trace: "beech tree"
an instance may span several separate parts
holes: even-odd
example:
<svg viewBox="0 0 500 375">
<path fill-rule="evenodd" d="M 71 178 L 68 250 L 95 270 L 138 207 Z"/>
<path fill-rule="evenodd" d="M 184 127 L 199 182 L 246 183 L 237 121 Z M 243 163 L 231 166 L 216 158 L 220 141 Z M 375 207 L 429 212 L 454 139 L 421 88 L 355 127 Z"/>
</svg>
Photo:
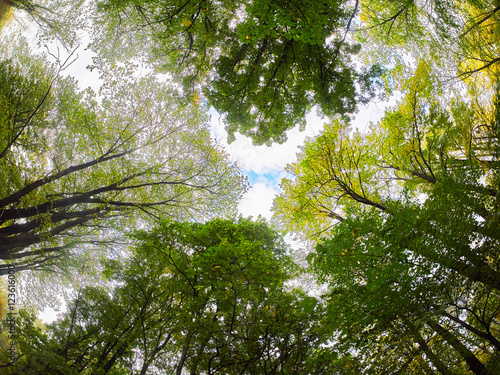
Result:
<svg viewBox="0 0 500 375">
<path fill-rule="evenodd" d="M 396 61 L 413 56 L 425 57 L 433 61 L 433 68 L 448 79 L 474 77 L 474 81 L 484 74 L 489 76 L 490 82 L 478 82 L 480 88 L 495 82 L 494 74 L 498 74 L 498 20 L 499 5 L 497 0 L 476 1 L 472 0 L 461 1 L 445 0 L 420 2 L 409 0 L 388 1 L 374 0 L 360 1 L 360 18 L 362 22 L 353 29 L 355 38 L 365 45 L 372 55 L 370 59 L 392 65 Z"/>
<path fill-rule="evenodd" d="M 365 134 L 351 129 L 340 121 L 332 121 L 321 135 L 306 144 L 298 162 L 288 167 L 296 178 L 283 181 L 283 194 L 275 200 L 276 218 L 291 230 L 304 231 L 317 241 L 316 251 L 311 254 L 309 260 L 321 279 L 330 286 L 325 297 L 329 305 L 330 324 L 339 331 L 339 351 L 358 348 L 360 355 L 356 363 L 367 371 L 414 373 L 416 367 L 423 373 L 426 366 L 442 373 L 464 372 L 467 365 L 474 374 L 496 373 L 498 364 L 498 327 L 493 317 L 497 313 L 500 278 L 498 259 L 498 199 L 498 92 L 487 106 L 469 98 L 443 97 L 438 81 L 427 64 L 421 61 L 415 72 L 404 84 L 405 94 L 401 101 Z"/>
<path fill-rule="evenodd" d="M 37 25 L 39 41 L 46 42 L 56 40 L 68 51 L 76 47 L 81 42 L 80 35 L 87 25 L 88 19 L 85 14 L 88 10 L 83 0 L 68 1 L 60 0 L 41 0 L 37 1 L 25 0 L 2 0 L 7 9 L 12 7 L 16 12 L 16 16 L 20 13 L 28 18 L 29 24 L 33 23 Z"/>
<path fill-rule="evenodd" d="M 230 1 L 215 2 L 209 1 L 98 1 L 97 37 L 93 47 L 101 54 L 97 60 L 116 59 L 116 46 L 124 46 L 123 40 L 135 39 L 142 46 L 139 55 L 144 55 L 143 48 L 149 46 L 157 64 L 180 77 L 188 95 L 197 95 L 200 81 L 208 103 L 224 114 L 230 138 L 237 131 L 252 138 L 255 144 L 286 141 L 285 131 L 296 126 L 305 126 L 305 113 L 317 104 L 326 115 L 354 113 L 358 102 L 367 102 L 374 94 L 375 81 L 382 71 L 378 65 L 357 70 L 351 58 L 360 50 L 347 36 L 349 26 L 357 15 L 357 5 L 338 1 L 326 1 L 320 2 L 254 1 L 243 4 Z"/>
<path fill-rule="evenodd" d="M 244 180 L 219 145 L 210 140 L 203 107 L 194 104 L 181 106 L 176 99 L 175 91 L 151 76 L 135 79 L 121 73 L 107 81 L 100 104 L 91 90 L 77 91 L 75 79 L 58 77 L 55 68 L 47 67 L 43 60 L 32 56 L 2 60 L 0 73 L 2 82 L 0 103 L 2 107 L 0 164 L 3 181 L 0 202 L 0 258 L 19 269 L 49 269 L 75 245 L 110 241 L 128 226 L 139 226 L 144 218 L 165 215 L 180 218 L 207 218 L 230 213 L 244 188 Z M 7 263 L 0 266 L 5 273 Z"/>
<path fill-rule="evenodd" d="M 287 253 L 288 249 L 281 237 L 263 222 L 253 222 L 242 219 L 234 221 L 216 219 L 203 224 L 164 222 L 150 232 L 142 231 L 136 235 L 138 242 L 131 258 L 124 262 L 108 260 L 106 273 L 111 290 L 101 287 L 88 287 L 81 291 L 62 318 L 48 327 L 47 333 L 30 334 L 35 328 L 31 319 L 25 318 L 20 339 L 20 352 L 14 370 L 42 373 L 64 369 L 65 373 L 129 373 L 135 371 L 142 374 L 162 372 L 180 374 L 186 371 L 191 373 L 230 374 L 250 373 L 255 374 L 294 373 L 305 370 L 309 373 L 320 373 L 328 364 L 317 362 L 319 346 L 329 338 L 328 333 L 318 324 L 324 312 L 316 299 L 299 290 L 287 291 L 284 285 L 296 272 L 296 267 Z"/>
<path fill-rule="evenodd" d="M 38 23 L 47 38 L 56 35 L 66 47 L 77 41 L 71 19 L 92 21 L 94 62 L 106 84 L 98 95 L 90 90 L 78 90 L 74 79 L 60 77 L 66 63 L 51 65 L 23 50 L 9 55 L 3 48 L 0 63 L 0 180 L 0 275 L 12 264 L 19 270 L 61 270 L 70 257 L 100 247 L 108 251 L 100 286 L 77 287 L 68 311 L 53 324 L 42 329 L 33 315 L 21 310 L 16 365 L 6 366 L 6 352 L 0 350 L 0 367 L 9 372 L 55 373 L 290 374 L 495 374 L 500 372 L 499 149 L 500 125 L 498 73 L 499 0 L 394 0 L 312 1 L 256 0 L 242 3 L 226 0 L 103 0 L 84 2 L 93 10 L 82 13 L 81 2 L 10 0 Z M 326 291 L 320 300 L 289 286 L 298 273 L 281 236 L 260 221 L 219 219 L 233 215 L 239 197 L 245 190 L 245 181 L 219 145 L 209 139 L 206 112 L 210 105 L 224 115 L 230 142 L 238 131 L 260 145 L 286 141 L 285 131 L 305 125 L 305 114 L 314 109 L 330 120 L 319 137 L 307 140 L 288 172 L 296 177 L 282 180 L 282 193 L 274 202 L 275 221 L 288 231 L 304 234 L 316 247 L 308 258 L 310 269 Z M 351 127 L 352 115 L 380 92 L 382 87 L 399 98 L 380 120 L 362 132 Z M 137 78 L 133 67 L 138 61 L 155 72 Z M 120 245 L 126 255 L 120 259 L 113 250 Z M 58 15 L 56 5 L 72 12 Z M 97 265 L 97 256 L 84 266 Z"/>
</svg>

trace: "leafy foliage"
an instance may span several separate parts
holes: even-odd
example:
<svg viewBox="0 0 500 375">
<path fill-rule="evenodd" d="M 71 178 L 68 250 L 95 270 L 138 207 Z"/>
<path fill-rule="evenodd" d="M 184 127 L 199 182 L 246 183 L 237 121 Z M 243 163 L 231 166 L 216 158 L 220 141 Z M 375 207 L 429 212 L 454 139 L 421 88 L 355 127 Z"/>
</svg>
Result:
<svg viewBox="0 0 500 375">
<path fill-rule="evenodd" d="M 94 246 L 105 244 L 109 252 L 102 267 L 104 280 L 99 286 L 78 282 L 68 311 L 46 328 L 24 309 L 19 316 L 18 362 L 7 368 L 4 349 L 0 366 L 10 372 L 55 373 L 137 373 L 366 374 L 495 374 L 500 371 L 499 162 L 498 0 L 420 1 L 399 0 L 313 1 L 254 0 L 249 2 L 185 0 L 103 0 L 87 3 L 92 10 L 82 18 L 81 2 L 53 1 L 52 7 L 29 1 L 11 1 L 39 23 L 48 39 L 55 35 L 66 47 L 77 41 L 73 25 L 60 28 L 66 21 L 92 20 L 94 63 L 106 83 L 99 94 L 78 90 L 74 79 L 58 77 L 67 64 L 58 62 L 53 66 L 21 49 L 3 53 L 0 63 L 0 178 L 7 183 L 0 185 L 0 258 L 20 269 L 67 269 L 64 255 L 96 250 Z M 221 147 L 209 139 L 205 113 L 210 105 L 224 114 L 231 141 L 237 132 L 250 136 L 256 144 L 283 142 L 288 129 L 304 127 L 305 114 L 315 108 L 330 120 L 321 134 L 303 145 L 297 161 L 286 169 L 296 177 L 282 181 L 283 193 L 275 201 L 275 220 L 288 230 L 305 235 L 316 247 L 309 256 L 310 268 L 326 290 L 321 300 L 290 286 L 299 273 L 282 238 L 261 221 L 220 219 L 232 215 L 246 184 Z M 353 113 L 374 97 L 381 86 L 398 97 L 396 105 L 386 108 L 383 118 L 363 133 L 349 124 Z M 115 251 L 130 228 L 142 228 L 127 241 L 136 243 L 119 257 Z M 155 72 L 133 79 L 138 61 Z M 56 12 L 58 6 L 71 10 L 64 18 Z"/>
<path fill-rule="evenodd" d="M 475 374 L 494 373 L 497 365 L 498 327 L 493 318 L 498 312 L 499 271 L 498 256 L 498 186 L 498 144 L 489 140 L 498 139 L 498 98 L 487 108 L 456 97 L 443 99 L 437 79 L 426 64 L 422 62 L 404 85 L 405 95 L 396 107 L 387 111 L 384 118 L 366 134 L 352 130 L 340 121 L 333 121 L 320 136 L 306 144 L 298 162 L 288 168 L 297 178 L 283 181 L 284 193 L 275 200 L 276 215 L 292 230 L 303 231 L 320 239 L 309 259 L 321 280 L 330 286 L 325 297 L 329 307 L 329 323 L 338 333 L 337 351 L 358 350 L 357 362 L 363 373 L 395 372 L 412 373 L 425 372 L 426 365 L 443 373 L 464 372 L 466 364 Z"/>
<path fill-rule="evenodd" d="M 81 42 L 80 37 L 81 32 L 86 26 L 88 19 L 84 15 L 87 10 L 83 0 L 76 0 L 71 2 L 60 0 L 53 0 L 49 1 L 45 0 L 36 1 L 28 0 L 4 0 L 5 5 L 20 12 L 23 16 L 27 16 L 30 21 L 38 26 L 38 34 L 39 42 L 50 42 L 55 40 L 63 46 L 68 51 L 78 46 Z M 16 12 L 16 20 L 21 20 L 22 18 L 18 17 Z"/>
<path fill-rule="evenodd" d="M 284 284 L 296 271 L 282 239 L 263 222 L 253 222 L 242 219 L 236 222 L 218 219 L 202 224 L 163 222 L 151 232 L 142 231 L 135 234 L 138 243 L 133 256 L 124 263 L 109 260 L 106 272 L 112 291 L 102 287 L 88 287 L 83 289 L 62 318 L 48 327 L 47 333 L 21 336 L 21 357 L 16 363 L 17 368 L 44 371 L 60 371 L 48 356 L 52 355 L 69 369 L 67 373 L 127 373 L 131 368 L 143 374 L 159 371 L 179 374 L 183 371 L 232 374 L 240 373 L 271 374 L 279 370 L 285 373 L 293 373 L 305 368 L 322 367 L 315 362 L 309 364 L 309 358 L 316 356 L 316 350 L 328 337 L 317 323 L 322 316 L 322 310 L 315 299 L 298 290 L 286 291 Z M 27 322 L 29 330 L 35 328 Z M 36 343 L 43 342 L 44 348 Z M 30 344 L 29 349 L 23 343 Z"/>
<path fill-rule="evenodd" d="M 122 230 L 131 223 L 164 214 L 179 218 L 207 217 L 219 215 L 229 215 L 244 187 L 244 181 L 219 145 L 210 141 L 203 108 L 195 105 L 179 106 L 174 92 L 151 75 L 135 80 L 121 74 L 109 80 L 99 104 L 91 90 L 80 92 L 72 78 L 57 78 L 57 71 L 38 60 L 27 58 L 20 61 L 3 60 L 2 67 L 2 135 L 0 160 L 5 183 L 1 187 L 0 210 L 1 258 L 16 263 L 19 269 L 52 268 L 53 263 L 75 245 L 114 240 L 113 230 Z"/>
<path fill-rule="evenodd" d="M 247 135 L 257 144 L 276 142 L 281 143 L 286 140 L 285 131 L 298 125 L 304 128 L 306 112 L 317 104 L 326 115 L 354 113 L 358 102 L 365 102 L 374 96 L 375 80 L 381 73 L 380 66 L 357 70 L 351 57 L 359 51 L 359 45 L 349 43 L 344 28 L 355 18 L 356 10 L 338 1 L 325 1 L 321 2 L 253 1 L 242 5 L 229 1 L 216 2 L 198 1 L 154 1 L 139 2 L 101 1 L 97 9 L 107 23 L 110 19 L 121 19 L 120 23 L 114 22 L 109 30 L 115 34 L 118 26 L 123 33 L 138 29 L 150 36 L 146 42 L 165 69 L 178 75 L 183 81 L 186 93 L 196 94 L 196 84 L 200 81 L 209 104 L 226 115 L 227 129 L 231 137 L 237 132 Z M 110 47 L 97 42 L 94 47 L 106 50 Z M 114 37 L 113 41 L 121 44 L 120 38 Z"/>
</svg>

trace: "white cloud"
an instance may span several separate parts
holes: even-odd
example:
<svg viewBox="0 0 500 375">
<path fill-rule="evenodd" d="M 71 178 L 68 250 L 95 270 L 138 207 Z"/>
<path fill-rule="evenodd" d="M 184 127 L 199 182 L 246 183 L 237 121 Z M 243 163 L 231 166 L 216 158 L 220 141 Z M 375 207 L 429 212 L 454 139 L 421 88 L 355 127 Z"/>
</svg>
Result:
<svg viewBox="0 0 500 375">
<path fill-rule="evenodd" d="M 41 319 L 44 324 L 49 324 L 53 322 L 57 319 L 57 316 L 60 312 L 60 310 L 56 310 L 50 307 L 49 307 L 44 310 L 38 313 L 38 318 Z M 66 311 L 66 308 L 62 309 Z"/>
<path fill-rule="evenodd" d="M 268 220 L 270 220 L 272 215 L 271 210 L 273 200 L 278 191 L 264 183 L 260 182 L 256 182 L 243 197 L 240 202 L 238 208 L 240 213 L 245 217 L 251 216 L 256 219 L 260 215 L 264 217 Z"/>
<path fill-rule="evenodd" d="M 297 129 L 293 129 L 287 132 L 288 141 L 283 144 L 274 144 L 270 147 L 266 146 L 254 146 L 250 138 L 237 134 L 236 139 L 233 143 L 227 145 L 227 136 L 222 119 L 213 109 L 211 123 L 213 136 L 227 146 L 226 149 L 231 156 L 244 170 L 254 172 L 259 174 L 282 171 L 286 165 L 296 160 L 296 154 L 300 151 L 299 146 L 303 145 L 305 138 L 318 135 L 323 128 L 325 121 L 312 113 L 307 116 L 307 125 L 305 131 L 302 132 Z"/>
<path fill-rule="evenodd" d="M 257 217 L 261 215 L 268 219 L 272 216 L 271 210 L 273 199 L 279 192 L 279 184 L 282 178 L 286 176 L 284 169 L 287 164 L 295 162 L 298 154 L 307 137 L 315 137 L 323 130 L 326 119 L 322 119 L 312 112 L 305 117 L 307 122 L 306 129 L 302 132 L 295 128 L 287 132 L 288 141 L 283 144 L 274 144 L 270 147 L 266 146 L 254 146 L 250 138 L 237 134 L 234 143 L 227 144 L 227 133 L 224 128 L 222 117 L 215 110 L 211 108 L 211 128 L 213 136 L 223 144 L 231 157 L 249 177 L 252 186 L 248 192 L 242 199 L 239 205 L 239 212 L 243 215 Z M 351 124 L 363 132 L 368 130 L 369 124 L 378 122 L 383 116 L 385 109 L 389 103 L 384 102 L 372 102 L 362 107 Z M 390 104 L 394 104 L 394 100 L 391 100 Z"/>
<path fill-rule="evenodd" d="M 357 129 L 362 132 L 368 131 L 370 123 L 376 123 L 382 119 L 387 108 L 395 105 L 401 96 L 399 93 L 395 93 L 388 101 L 372 101 L 366 105 L 360 107 L 360 111 L 356 115 L 354 119 L 351 123 Z"/>
<path fill-rule="evenodd" d="M 212 109 L 211 127 L 213 136 L 225 145 L 226 150 L 248 176 L 252 185 L 239 204 L 239 212 L 246 217 L 251 216 L 256 218 L 260 215 L 270 221 L 272 214 L 271 209 L 274 198 L 279 192 L 279 184 L 282 178 L 286 176 L 284 169 L 286 165 L 295 161 L 299 148 L 304 142 L 305 138 L 309 136 L 316 136 L 323 129 L 324 121 L 312 114 L 308 116 L 306 131 L 301 132 L 297 129 L 293 129 L 287 132 L 288 140 L 283 144 L 274 144 L 270 147 L 266 146 L 254 146 L 249 138 L 238 134 L 235 141 L 231 144 L 227 144 L 227 137 L 222 118 Z"/>
</svg>

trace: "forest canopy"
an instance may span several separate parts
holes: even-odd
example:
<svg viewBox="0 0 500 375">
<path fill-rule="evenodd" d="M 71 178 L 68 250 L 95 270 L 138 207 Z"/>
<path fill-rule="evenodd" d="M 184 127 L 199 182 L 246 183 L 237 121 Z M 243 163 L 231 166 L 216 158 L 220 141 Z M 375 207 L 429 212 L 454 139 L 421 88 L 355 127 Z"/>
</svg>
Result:
<svg viewBox="0 0 500 375">
<path fill-rule="evenodd" d="M 200 0 L 98 0 L 69 2 L 64 0 L 3 0 L 0 4 L 0 28 L 13 12 L 12 24 L 3 26 L 0 53 L 0 292 L 0 368 L 7 374 L 431 374 L 493 375 L 500 372 L 500 81 L 500 3 L 496 0 L 387 0 L 317 1 L 252 0 L 247 2 Z M 247 136 L 256 145 L 284 144 L 292 129 L 303 130 L 312 111 L 324 120 L 323 130 L 302 143 L 295 162 L 288 164 L 272 209 L 272 220 L 241 217 L 237 206 L 248 188 L 248 173 L 233 161 L 224 140 L 215 140 L 209 113 L 217 113 L 224 122 L 230 144 L 238 136 Z M 94 59 L 88 69 L 99 73 L 102 84 L 99 91 L 84 87 L 65 71 L 77 57 L 78 45 L 83 43 Z M 58 286 L 66 307 L 52 323 L 43 324 L 39 317 L 43 288 L 50 283 Z M 36 43 L 49 45 L 42 54 L 14 26 L 17 21 L 36 28 Z M 32 287 L 34 303 L 13 308 L 20 283 Z M 359 111 L 378 102 L 384 113 L 376 121 L 366 122 Z"/>
</svg>

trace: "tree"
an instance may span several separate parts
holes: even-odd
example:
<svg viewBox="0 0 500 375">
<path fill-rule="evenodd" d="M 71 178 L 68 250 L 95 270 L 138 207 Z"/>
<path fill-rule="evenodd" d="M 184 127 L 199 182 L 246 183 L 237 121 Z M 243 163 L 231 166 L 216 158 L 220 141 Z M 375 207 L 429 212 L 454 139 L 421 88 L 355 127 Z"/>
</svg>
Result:
<svg viewBox="0 0 500 375">
<path fill-rule="evenodd" d="M 496 139 L 496 107 L 491 110 L 489 119 L 483 110 L 475 110 L 463 102 L 453 101 L 448 113 L 432 95 L 433 79 L 426 64 L 422 64 L 408 84 L 408 94 L 396 110 L 387 112 L 379 127 L 366 136 L 356 131 L 352 135 L 342 122 L 336 121 L 316 140 L 305 146 L 303 155 L 295 165 L 289 167 L 289 171 L 297 176 L 296 181 L 284 180 L 284 195 L 276 200 L 276 210 L 289 224 L 290 229 L 301 228 L 307 225 L 314 229 L 310 233 L 320 233 L 336 222 L 341 222 L 349 215 L 359 215 L 358 208 L 368 211 L 374 209 L 391 220 L 398 220 L 404 208 L 409 211 L 403 225 L 425 231 L 436 230 L 428 226 L 429 220 L 445 227 L 453 222 L 458 232 L 442 230 L 441 236 L 447 233 L 445 249 L 452 244 L 458 253 L 449 258 L 456 261 L 462 257 L 476 266 L 477 277 L 490 268 L 484 262 L 484 257 L 477 258 L 459 243 L 458 237 L 468 244 L 474 237 L 492 246 L 498 240 L 494 229 L 498 224 L 488 207 L 495 207 L 497 183 L 496 145 L 486 146 L 483 139 Z M 490 275 L 482 280 L 497 288 L 497 272 L 494 265 Z M 438 211 L 452 202 L 456 210 L 452 213 Z M 418 204 L 423 193 L 429 197 L 424 205 Z M 463 272 L 472 272 L 472 267 L 462 264 Z M 486 221 L 477 223 L 477 214 Z M 490 175 L 484 184 L 480 180 Z M 436 260 L 444 261 L 436 253 Z M 437 233 L 429 232 L 430 239 Z M 403 235 L 411 236 L 406 229 Z M 441 263 L 447 268 L 453 265 Z M 416 222 L 408 222 L 413 217 Z"/>
<path fill-rule="evenodd" d="M 321 337 L 314 327 L 307 323 L 307 319 L 318 319 L 319 311 L 313 314 L 316 300 L 299 291 L 285 292 L 283 284 L 293 276 L 295 266 L 286 254 L 287 249 L 282 239 L 262 222 L 253 223 L 247 220 L 241 220 L 236 223 L 217 220 L 203 225 L 177 224 L 161 227 L 151 234 L 141 233 L 142 251 L 156 252 L 171 266 L 173 274 L 171 281 L 179 285 L 175 290 L 182 290 L 182 294 L 186 299 L 182 307 L 182 335 L 178 342 L 180 356 L 175 368 L 178 375 L 185 366 L 193 373 L 203 372 L 212 373 L 238 373 L 245 372 L 269 374 L 279 368 L 297 368 L 304 365 L 308 356 L 326 337 Z"/>
<path fill-rule="evenodd" d="M 467 7 L 467 21 L 460 35 L 460 48 L 458 54 L 459 60 L 459 77 L 469 77 L 477 75 L 480 72 L 490 76 L 490 80 L 495 83 L 499 71 L 498 68 L 499 59 L 498 58 L 498 35 L 500 31 L 498 27 L 499 20 L 498 13 L 500 10 L 500 4 L 496 1 L 487 1 L 480 5 L 473 3 Z"/>
<path fill-rule="evenodd" d="M 43 347 L 39 345 L 26 346 L 15 366 L 42 372 L 54 371 L 57 367 L 47 359 L 47 348 L 70 369 L 67 373 L 127 373 L 137 371 L 143 374 L 161 371 L 179 374 L 186 370 L 192 373 L 253 373 L 258 374 L 295 373 L 307 368 L 322 368 L 318 363 L 308 363 L 328 337 L 318 323 L 324 313 L 314 297 L 308 297 L 302 290 L 287 291 L 284 284 L 296 271 L 281 237 L 263 222 L 253 222 L 243 219 L 233 221 L 216 219 L 203 224 L 163 222 L 151 232 L 142 231 L 136 234 L 137 246 L 125 264 L 109 259 L 106 272 L 111 290 L 101 287 L 89 287 L 80 291 L 79 295 L 62 319 L 48 327 L 48 334 L 42 335 Z M 21 336 L 21 342 L 32 342 L 31 336 Z"/>
<path fill-rule="evenodd" d="M 381 372 L 397 372 L 412 364 L 417 364 L 421 355 L 425 355 L 422 361 L 449 373 L 463 367 L 466 362 L 480 373 L 497 360 L 498 344 L 498 328 L 493 320 L 498 311 L 498 291 L 469 280 L 456 272 L 451 272 L 425 257 L 416 255 L 413 247 L 397 242 L 398 232 L 403 232 L 400 226 L 392 232 L 385 221 L 375 214 L 369 215 L 365 212 L 357 218 L 349 218 L 333 228 L 332 240 L 324 240 L 309 258 L 321 281 L 329 283 L 329 291 L 326 296 L 329 307 L 327 323 L 339 331 L 336 351 L 357 349 L 367 368 L 382 368 Z M 467 347 L 474 347 L 473 353 L 464 349 L 465 342 Z M 412 229 L 408 228 L 398 238 L 404 237 Z"/>
<path fill-rule="evenodd" d="M 446 97 L 439 91 L 439 83 L 427 64 L 421 62 L 412 77 L 404 83 L 405 95 L 396 107 L 386 112 L 385 117 L 366 134 L 352 130 L 340 121 L 333 121 L 320 136 L 306 144 L 298 162 L 288 168 L 297 178 L 283 181 L 284 192 L 275 202 L 276 215 L 292 230 L 304 230 L 317 240 L 316 252 L 311 254 L 310 261 L 323 282 L 329 283 L 327 298 L 331 325 L 338 331 L 339 351 L 356 348 L 365 371 L 399 372 L 425 372 L 425 368 L 435 368 L 442 373 L 465 371 L 465 364 L 475 373 L 495 373 L 498 362 L 498 327 L 493 317 L 498 311 L 499 282 L 497 201 L 498 183 L 498 97 L 487 107 L 470 98 Z"/>
<path fill-rule="evenodd" d="M 133 32 L 137 42 L 151 46 L 158 64 L 182 79 L 187 94 L 196 96 L 200 81 L 209 104 L 226 115 L 227 129 L 231 138 L 237 132 L 247 135 L 257 144 L 286 141 L 285 131 L 298 125 L 305 126 L 305 113 L 317 104 L 326 115 L 354 113 L 358 102 L 365 102 L 374 95 L 375 80 L 382 72 L 377 64 L 370 68 L 356 69 L 351 57 L 359 51 L 359 45 L 351 44 L 346 32 L 357 13 L 357 8 L 338 1 L 313 2 L 255 1 L 242 5 L 229 1 L 216 2 L 196 1 L 183 2 L 177 1 L 109 1 L 98 2 L 99 33 L 94 46 L 98 51 L 105 49 L 103 58 L 114 58 L 109 53 L 110 46 L 123 45 L 120 35 Z"/>
<path fill-rule="evenodd" d="M 16 265 L 17 269 L 53 269 L 54 262 L 75 246 L 110 241 L 119 234 L 107 228 L 126 232 L 126 227 L 140 225 L 142 220 L 164 214 L 179 218 L 207 218 L 230 213 L 244 188 L 244 181 L 221 147 L 210 140 L 203 106 L 179 105 L 174 91 L 151 76 L 134 80 L 123 71 L 108 81 L 99 104 L 90 89 L 83 92 L 78 91 L 74 79 L 57 77 L 57 71 L 49 67 L 40 59 L 28 55 L 26 59 L 3 60 L 1 65 L 2 95 L 0 101 L 2 108 L 1 172 L 4 177 L 0 200 L 0 253 L 3 260 Z"/>
<path fill-rule="evenodd" d="M 498 74 L 498 18 L 499 4 L 496 0 L 477 1 L 473 0 L 460 2 L 449 0 L 419 2 L 410 0 L 401 0 L 388 2 L 377 0 L 360 1 L 360 18 L 362 22 L 354 31 L 355 39 L 366 45 L 371 59 L 391 65 L 396 61 L 416 57 L 420 58 L 425 57 L 433 61 L 433 69 L 449 80 L 464 79 L 472 77 L 476 80 L 480 80 L 479 87 L 492 84 L 497 80 L 494 76 Z M 485 74 L 488 79 L 482 83 Z"/>
<path fill-rule="evenodd" d="M 1 0 L 10 8 L 21 11 L 24 15 L 28 15 L 29 20 L 37 24 L 39 40 L 47 42 L 47 41 L 56 40 L 62 44 L 65 49 L 69 51 L 77 46 L 80 42 L 80 34 L 86 26 L 87 20 L 85 16 L 85 6 L 84 1 L 80 0 L 70 2 L 58 0 L 53 0 L 49 1 L 43 0 L 39 1 L 23 0 Z"/>
</svg>

